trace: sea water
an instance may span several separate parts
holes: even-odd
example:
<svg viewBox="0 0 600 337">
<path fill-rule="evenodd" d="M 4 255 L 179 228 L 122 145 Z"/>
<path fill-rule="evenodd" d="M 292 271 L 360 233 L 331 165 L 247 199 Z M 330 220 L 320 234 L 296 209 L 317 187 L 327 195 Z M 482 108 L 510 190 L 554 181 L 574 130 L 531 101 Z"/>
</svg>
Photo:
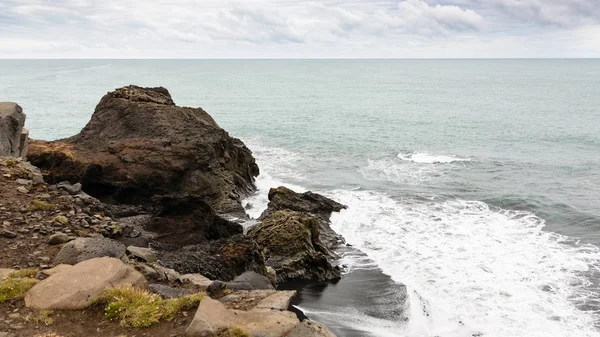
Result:
<svg viewBox="0 0 600 337">
<path fill-rule="evenodd" d="M 257 216 L 266 206 L 268 189 L 279 185 L 322 193 L 350 207 L 331 218 L 335 229 L 397 282 L 405 284 L 410 298 L 409 321 L 391 322 L 352 316 L 351 310 L 339 319 L 357 322 L 374 336 L 600 336 L 600 66 L 599 60 L 145 60 L 0 60 L 0 101 L 17 101 L 28 115 L 27 124 L 34 139 L 57 139 L 75 134 L 86 124 L 102 94 L 127 84 L 168 87 L 177 105 L 204 107 L 229 134 L 242 139 L 252 149 L 260 167 L 257 194 L 247 200 L 250 216 Z M 349 260 L 349 268 L 361 268 L 360 263 Z"/>
</svg>

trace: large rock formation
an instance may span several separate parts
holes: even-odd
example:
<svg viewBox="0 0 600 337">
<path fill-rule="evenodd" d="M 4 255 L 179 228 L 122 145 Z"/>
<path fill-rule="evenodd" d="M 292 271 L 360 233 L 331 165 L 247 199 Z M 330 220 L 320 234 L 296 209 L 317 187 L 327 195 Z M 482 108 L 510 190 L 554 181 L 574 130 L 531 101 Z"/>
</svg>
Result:
<svg viewBox="0 0 600 337">
<path fill-rule="evenodd" d="M 27 154 L 27 139 L 28 131 L 24 127 L 26 116 L 18 104 L 10 102 L 0 102 L 0 156 L 23 157 Z"/>
<path fill-rule="evenodd" d="M 319 227 L 318 231 L 319 235 L 314 244 L 325 254 L 334 259 L 336 256 L 333 250 L 342 243 L 344 243 L 344 239 L 330 228 L 330 217 L 333 212 L 338 212 L 348 207 L 319 194 L 308 191 L 303 193 L 298 193 L 286 187 L 281 186 L 277 188 L 271 188 L 268 194 L 269 203 L 267 209 L 261 214 L 260 219 L 264 219 L 276 212 L 282 210 L 290 210 L 309 214 L 316 218 Z"/>
<path fill-rule="evenodd" d="M 72 183 L 81 182 L 85 191 L 101 199 L 133 204 L 147 203 L 154 195 L 189 195 L 199 197 L 220 213 L 236 212 L 243 215 L 240 199 L 254 189 L 253 178 L 258 175 L 258 167 L 250 151 L 240 140 L 231 137 L 203 109 L 176 106 L 166 88 L 143 88 L 135 86 L 127 86 L 106 94 L 98 104 L 90 121 L 79 134 L 63 140 L 51 142 L 31 142 L 29 152 L 29 160 L 44 170 L 51 182 L 67 180 Z"/>
<path fill-rule="evenodd" d="M 261 224 L 251 229 L 248 235 L 256 241 L 263 251 L 266 258 L 265 264 L 275 269 L 278 283 L 294 280 L 334 280 L 340 278 L 340 270 L 331 264 L 328 258 L 328 251 L 324 249 L 319 239 L 319 219 L 310 214 L 288 210 L 280 210 L 266 217 Z"/>
</svg>

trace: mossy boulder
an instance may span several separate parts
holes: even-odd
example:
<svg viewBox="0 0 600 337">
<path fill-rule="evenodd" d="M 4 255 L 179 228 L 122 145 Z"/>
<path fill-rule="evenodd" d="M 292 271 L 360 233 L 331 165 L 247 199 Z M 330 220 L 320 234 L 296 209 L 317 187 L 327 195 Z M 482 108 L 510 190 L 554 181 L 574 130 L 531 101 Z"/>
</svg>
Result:
<svg viewBox="0 0 600 337">
<path fill-rule="evenodd" d="M 286 210 L 279 210 L 266 217 L 261 224 L 251 229 L 248 235 L 256 241 L 266 257 L 266 264 L 275 269 L 278 283 L 294 280 L 316 280 L 320 281 L 340 279 L 340 270 L 331 264 L 319 242 L 319 219 L 310 214 Z"/>
</svg>

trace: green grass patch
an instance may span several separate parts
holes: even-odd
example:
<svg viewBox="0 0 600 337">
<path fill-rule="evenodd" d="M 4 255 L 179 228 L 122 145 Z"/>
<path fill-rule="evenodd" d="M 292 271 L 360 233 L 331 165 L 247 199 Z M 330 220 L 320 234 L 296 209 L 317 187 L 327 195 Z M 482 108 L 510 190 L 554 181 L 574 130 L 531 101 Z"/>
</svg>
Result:
<svg viewBox="0 0 600 337">
<path fill-rule="evenodd" d="M 10 276 L 0 283 L 0 303 L 10 300 L 19 299 L 23 298 L 26 292 L 39 282 L 39 280 L 33 278 L 19 277 L 14 277 Z"/>
<path fill-rule="evenodd" d="M 8 275 L 7 278 L 35 278 L 38 272 L 37 269 L 29 268 L 25 269 L 23 269 L 15 271 Z"/>
<path fill-rule="evenodd" d="M 55 210 L 57 206 L 54 204 L 46 202 L 39 200 L 33 200 L 28 208 L 29 211 L 39 211 L 37 210 L 46 211 L 50 211 Z"/>
<path fill-rule="evenodd" d="M 228 328 L 223 328 L 217 331 L 216 336 L 219 337 L 249 337 L 250 335 L 242 329 L 238 327 L 226 327 Z"/>
<path fill-rule="evenodd" d="M 65 216 L 59 215 L 53 218 L 54 221 L 59 223 L 63 225 L 64 225 L 68 224 L 68 220 Z"/>
<path fill-rule="evenodd" d="M 95 303 L 105 307 L 105 317 L 110 320 L 119 320 L 121 325 L 137 328 L 144 328 L 160 322 L 172 320 L 179 312 L 192 309 L 199 304 L 205 293 L 199 293 L 175 299 L 162 299 L 159 295 L 151 293 L 142 289 L 127 286 L 116 288 L 107 288 Z"/>
</svg>

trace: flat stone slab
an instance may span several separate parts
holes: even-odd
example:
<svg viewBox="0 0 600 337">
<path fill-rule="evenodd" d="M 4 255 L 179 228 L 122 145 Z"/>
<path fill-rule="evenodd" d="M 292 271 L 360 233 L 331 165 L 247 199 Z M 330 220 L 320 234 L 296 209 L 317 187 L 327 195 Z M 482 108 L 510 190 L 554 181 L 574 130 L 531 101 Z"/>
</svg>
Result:
<svg viewBox="0 0 600 337">
<path fill-rule="evenodd" d="M 87 260 L 76 265 L 71 268 L 67 268 L 54 274 L 37 284 L 25 294 L 25 303 L 27 307 L 43 310 L 80 310 L 89 307 L 99 296 L 105 288 L 112 287 L 144 285 L 146 282 L 143 276 L 132 267 L 127 265 L 115 258 L 104 257 Z"/>
<path fill-rule="evenodd" d="M 300 322 L 294 313 L 287 311 L 254 309 L 249 311 L 241 311 L 228 309 L 221 303 L 206 296 L 200 303 L 198 309 L 192 322 L 185 332 L 186 337 L 196 337 L 213 336 L 221 329 L 232 327 L 237 327 L 243 330 L 253 337 L 280 337 L 285 336 Z"/>
<path fill-rule="evenodd" d="M 184 274 L 186 275 L 181 275 L 179 279 L 182 283 L 190 283 L 205 290 L 213 281 L 200 274 Z"/>
</svg>

